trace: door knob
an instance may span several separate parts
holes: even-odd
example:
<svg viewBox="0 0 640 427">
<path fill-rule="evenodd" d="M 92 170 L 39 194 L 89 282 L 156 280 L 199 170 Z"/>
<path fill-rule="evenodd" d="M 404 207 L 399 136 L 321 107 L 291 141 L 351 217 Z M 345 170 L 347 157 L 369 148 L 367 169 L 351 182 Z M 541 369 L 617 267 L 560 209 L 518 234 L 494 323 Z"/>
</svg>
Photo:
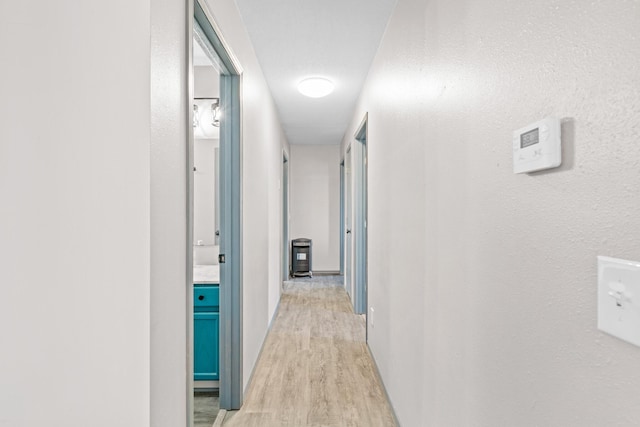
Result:
<svg viewBox="0 0 640 427">
<path fill-rule="evenodd" d="M 347 229 L 346 232 L 348 234 L 352 233 L 351 232 L 351 229 Z"/>
</svg>

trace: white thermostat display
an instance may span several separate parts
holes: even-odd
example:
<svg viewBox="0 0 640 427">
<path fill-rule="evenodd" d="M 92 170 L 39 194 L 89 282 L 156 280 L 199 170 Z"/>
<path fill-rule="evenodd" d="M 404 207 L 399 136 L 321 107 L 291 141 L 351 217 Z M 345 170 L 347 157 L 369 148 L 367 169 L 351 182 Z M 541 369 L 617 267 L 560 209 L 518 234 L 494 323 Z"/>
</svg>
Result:
<svg viewBox="0 0 640 427">
<path fill-rule="evenodd" d="M 552 117 L 548 117 L 516 131 L 513 133 L 513 163 L 514 173 L 524 173 L 548 169 L 560 166 L 561 162 L 561 142 L 560 119 Z"/>
</svg>

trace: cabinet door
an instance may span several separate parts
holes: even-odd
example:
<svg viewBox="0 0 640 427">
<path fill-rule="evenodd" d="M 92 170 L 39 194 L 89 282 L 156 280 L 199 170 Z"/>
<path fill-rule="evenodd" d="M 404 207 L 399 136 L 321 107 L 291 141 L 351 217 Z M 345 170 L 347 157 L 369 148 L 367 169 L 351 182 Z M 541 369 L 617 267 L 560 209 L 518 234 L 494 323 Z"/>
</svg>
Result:
<svg viewBox="0 0 640 427">
<path fill-rule="evenodd" d="M 194 315 L 194 380 L 198 381 L 203 380 L 219 380 L 219 313 L 215 312 L 196 312 Z"/>
</svg>

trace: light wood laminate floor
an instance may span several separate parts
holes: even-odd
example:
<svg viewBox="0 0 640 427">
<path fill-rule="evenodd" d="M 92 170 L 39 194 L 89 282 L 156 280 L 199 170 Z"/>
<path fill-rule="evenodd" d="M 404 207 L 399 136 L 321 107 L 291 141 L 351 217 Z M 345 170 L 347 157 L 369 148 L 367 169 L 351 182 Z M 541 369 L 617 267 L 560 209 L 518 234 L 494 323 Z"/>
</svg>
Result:
<svg viewBox="0 0 640 427">
<path fill-rule="evenodd" d="M 355 426 L 370 427 L 396 425 L 391 410 L 365 342 L 365 326 L 363 317 L 353 313 L 349 298 L 337 276 L 302 279 L 286 282 L 277 315 L 266 339 L 242 408 L 225 423 L 224 427 L 252 427 Z"/>
</svg>

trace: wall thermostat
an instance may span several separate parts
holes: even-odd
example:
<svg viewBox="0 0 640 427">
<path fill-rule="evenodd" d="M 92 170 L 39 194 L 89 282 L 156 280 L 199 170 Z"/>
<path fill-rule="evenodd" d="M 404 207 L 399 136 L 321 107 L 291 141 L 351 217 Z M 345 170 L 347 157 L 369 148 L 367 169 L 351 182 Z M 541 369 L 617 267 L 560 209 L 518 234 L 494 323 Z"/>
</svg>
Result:
<svg viewBox="0 0 640 427">
<path fill-rule="evenodd" d="M 529 125 L 518 130 L 513 133 L 513 165 L 514 173 L 524 173 L 543 170 L 557 167 L 561 165 L 561 128 L 560 119 L 552 117 L 548 117 L 544 119 Z"/>
</svg>

